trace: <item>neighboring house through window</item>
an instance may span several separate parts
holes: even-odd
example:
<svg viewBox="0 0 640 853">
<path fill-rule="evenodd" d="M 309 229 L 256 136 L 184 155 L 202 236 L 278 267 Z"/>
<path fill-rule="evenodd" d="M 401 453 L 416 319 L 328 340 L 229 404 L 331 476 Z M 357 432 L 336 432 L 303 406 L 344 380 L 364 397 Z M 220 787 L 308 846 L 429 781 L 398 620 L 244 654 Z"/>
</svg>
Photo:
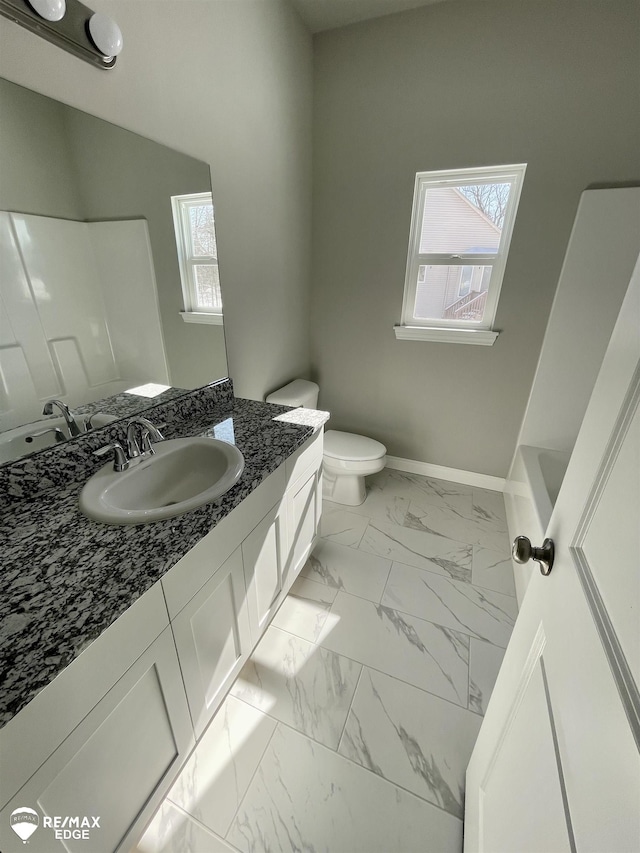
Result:
<svg viewBox="0 0 640 853">
<path fill-rule="evenodd" d="M 175 232 L 185 309 L 182 315 L 185 322 L 200 322 L 222 324 L 222 300 L 220 288 L 213 204 L 211 193 L 200 193 L 175 196 L 171 198 Z"/>
<path fill-rule="evenodd" d="M 526 164 L 462 170 L 418 173 L 416 177 L 401 326 L 396 326 L 396 337 L 403 339 L 441 340 L 449 342 L 492 344 L 499 333 L 492 331 Z"/>
</svg>

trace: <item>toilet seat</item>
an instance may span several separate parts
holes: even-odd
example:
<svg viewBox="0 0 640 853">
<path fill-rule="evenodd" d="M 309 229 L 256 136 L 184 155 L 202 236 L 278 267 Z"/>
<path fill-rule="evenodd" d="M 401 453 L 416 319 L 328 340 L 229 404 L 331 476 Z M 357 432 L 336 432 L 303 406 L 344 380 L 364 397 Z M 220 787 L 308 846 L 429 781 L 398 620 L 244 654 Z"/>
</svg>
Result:
<svg viewBox="0 0 640 853">
<path fill-rule="evenodd" d="M 345 462 L 352 462 L 356 463 L 377 460 L 386 455 L 386 449 L 384 445 L 373 439 L 363 436 L 335 430 L 327 430 L 324 436 L 324 456 Z"/>
</svg>

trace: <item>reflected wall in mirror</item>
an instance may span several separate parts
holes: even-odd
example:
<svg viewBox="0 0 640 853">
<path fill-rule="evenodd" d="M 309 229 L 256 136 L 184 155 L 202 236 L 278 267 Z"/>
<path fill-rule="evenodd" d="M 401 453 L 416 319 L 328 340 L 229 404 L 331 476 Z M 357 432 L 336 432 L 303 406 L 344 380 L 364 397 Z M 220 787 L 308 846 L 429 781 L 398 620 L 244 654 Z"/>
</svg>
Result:
<svg viewBox="0 0 640 853">
<path fill-rule="evenodd" d="M 120 417 L 174 395 L 177 389 L 191 389 L 228 375 L 222 324 L 183 322 L 185 306 L 172 209 L 172 197 L 211 193 L 209 165 L 0 78 L 0 326 L 0 464 L 69 438 L 69 427 L 58 408 L 49 419 L 42 415 L 45 402 L 55 397 L 86 416 L 76 418 L 84 430 L 87 414 L 98 411 L 92 425 L 99 426 L 104 416 Z M 158 386 L 131 395 L 125 392 L 151 383 Z M 214 264 L 217 277 L 217 258 L 206 257 L 207 264 Z M 213 233 L 209 245 L 217 245 Z"/>
</svg>

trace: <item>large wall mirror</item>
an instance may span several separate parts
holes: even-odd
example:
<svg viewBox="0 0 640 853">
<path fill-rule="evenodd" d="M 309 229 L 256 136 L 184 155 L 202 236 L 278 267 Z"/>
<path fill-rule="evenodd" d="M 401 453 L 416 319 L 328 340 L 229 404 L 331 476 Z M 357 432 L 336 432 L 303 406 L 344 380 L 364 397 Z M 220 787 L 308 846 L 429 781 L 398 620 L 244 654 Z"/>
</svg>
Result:
<svg viewBox="0 0 640 853">
<path fill-rule="evenodd" d="M 70 406 L 84 429 L 89 415 L 93 414 L 92 427 L 228 375 L 221 310 L 213 216 L 200 207 L 211 192 L 209 165 L 0 78 L 0 390 L 0 465 L 71 437 L 58 406 L 49 417 L 42 413 L 47 401 L 57 399 Z M 179 261 L 174 216 L 176 197 L 194 197 L 195 260 Z M 193 322 L 194 305 L 185 304 L 180 268 L 196 263 L 194 281 L 203 283 L 202 304 L 215 305 L 219 315 L 204 323 Z M 206 256 L 198 259 L 198 246 Z"/>
</svg>

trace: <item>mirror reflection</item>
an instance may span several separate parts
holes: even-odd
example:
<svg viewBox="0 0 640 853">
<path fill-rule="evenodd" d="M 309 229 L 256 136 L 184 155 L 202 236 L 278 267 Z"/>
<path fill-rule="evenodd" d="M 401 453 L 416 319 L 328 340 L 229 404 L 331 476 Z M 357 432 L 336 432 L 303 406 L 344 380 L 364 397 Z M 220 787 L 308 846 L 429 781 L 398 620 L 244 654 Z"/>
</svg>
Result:
<svg viewBox="0 0 640 853">
<path fill-rule="evenodd" d="M 0 161 L 2 168 L 0 187 L 0 464 L 71 438 L 91 429 L 227 375 L 220 286 L 209 167 L 204 163 L 0 78 Z"/>
</svg>

